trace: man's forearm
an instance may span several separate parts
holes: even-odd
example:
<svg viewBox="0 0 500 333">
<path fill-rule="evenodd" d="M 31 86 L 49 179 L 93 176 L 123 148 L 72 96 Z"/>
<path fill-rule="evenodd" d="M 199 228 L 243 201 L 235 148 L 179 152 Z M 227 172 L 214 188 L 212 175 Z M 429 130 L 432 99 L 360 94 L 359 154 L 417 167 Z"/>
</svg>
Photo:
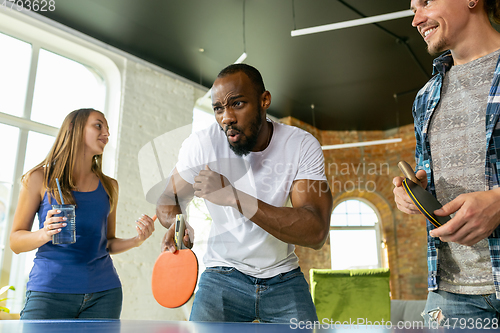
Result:
<svg viewBox="0 0 500 333">
<path fill-rule="evenodd" d="M 188 205 L 193 198 L 193 190 L 192 185 L 183 180 L 179 175 L 175 168 L 173 175 L 168 183 L 164 192 L 162 193 L 157 202 L 156 215 L 160 222 L 164 227 L 169 228 L 175 221 L 176 215 L 185 213 Z"/>
<path fill-rule="evenodd" d="M 268 204 L 246 193 L 236 189 L 224 176 L 207 168 L 199 173 L 193 185 L 194 195 L 221 206 L 230 206 L 272 235 L 285 242 L 310 247 L 316 249 L 321 248 L 328 234 L 330 217 L 332 209 L 332 195 L 326 180 L 297 180 L 293 183 L 290 194 L 293 208 L 277 207 Z M 270 194 L 267 198 L 272 198 L 274 194 Z"/>
<path fill-rule="evenodd" d="M 241 209 L 240 213 L 257 225 L 281 241 L 292 244 L 318 249 L 322 247 L 328 235 L 329 227 L 329 217 L 327 222 L 317 210 L 315 207 L 276 207 L 254 198 L 244 192 L 238 191 L 237 195 Z M 233 208 L 237 209 L 237 205 Z"/>
<path fill-rule="evenodd" d="M 158 219 L 163 226 L 168 229 L 174 222 L 175 224 L 175 219 L 177 214 L 182 214 L 182 210 L 180 206 L 181 205 L 157 205 L 156 210 L 156 214 Z"/>
</svg>

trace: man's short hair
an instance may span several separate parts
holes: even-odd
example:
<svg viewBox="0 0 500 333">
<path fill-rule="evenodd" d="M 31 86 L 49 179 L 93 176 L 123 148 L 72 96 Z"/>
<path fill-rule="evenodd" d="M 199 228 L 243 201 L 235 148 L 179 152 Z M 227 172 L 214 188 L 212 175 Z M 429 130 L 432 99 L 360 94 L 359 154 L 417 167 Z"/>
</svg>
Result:
<svg viewBox="0 0 500 333">
<path fill-rule="evenodd" d="M 499 0 L 485 0 L 484 3 L 485 9 L 490 19 L 494 22 L 498 24 L 500 24 L 500 5 Z"/>
<path fill-rule="evenodd" d="M 253 84 L 256 91 L 259 96 L 266 91 L 264 84 L 263 79 L 259 71 L 255 67 L 245 64 L 232 64 L 221 70 L 216 78 L 221 78 L 231 74 L 236 74 L 234 73 L 242 72 L 246 74 Z"/>
</svg>

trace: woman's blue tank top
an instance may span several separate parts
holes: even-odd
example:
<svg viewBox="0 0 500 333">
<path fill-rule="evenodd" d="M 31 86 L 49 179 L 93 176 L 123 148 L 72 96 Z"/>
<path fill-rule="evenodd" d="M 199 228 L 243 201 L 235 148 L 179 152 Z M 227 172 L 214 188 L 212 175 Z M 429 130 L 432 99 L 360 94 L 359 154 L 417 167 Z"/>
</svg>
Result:
<svg viewBox="0 0 500 333">
<path fill-rule="evenodd" d="M 59 293 L 73 293 L 80 294 L 98 292 L 115 288 L 122 287 L 119 278 L 107 249 L 107 221 L 110 209 L 109 198 L 100 181 L 98 188 L 91 192 L 72 192 L 77 205 L 75 212 L 76 224 L 76 242 L 72 244 L 60 244 L 54 245 L 51 240 L 39 248 L 34 259 L 34 265 L 30 273 L 27 285 L 27 290 Z M 38 210 L 39 227 L 42 228 L 48 211 L 52 208 L 48 200 L 48 194 L 46 193 Z M 57 203 L 53 198 L 50 203 Z"/>
</svg>

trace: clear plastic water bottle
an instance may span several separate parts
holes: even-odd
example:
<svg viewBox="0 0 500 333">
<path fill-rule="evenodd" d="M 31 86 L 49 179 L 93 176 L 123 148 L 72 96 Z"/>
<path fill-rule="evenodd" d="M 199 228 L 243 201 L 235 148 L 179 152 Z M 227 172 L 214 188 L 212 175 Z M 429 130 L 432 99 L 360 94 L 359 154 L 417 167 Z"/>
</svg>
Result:
<svg viewBox="0 0 500 333">
<path fill-rule="evenodd" d="M 58 233 L 53 235 L 52 242 L 54 244 L 71 244 L 76 242 L 76 232 L 75 209 L 75 205 L 63 204 L 65 205 L 52 205 L 52 209 L 60 210 L 62 212 L 52 216 L 58 217 L 63 216 L 67 218 L 67 220 L 63 222 L 67 223 L 66 227 L 61 227 L 61 231 Z"/>
</svg>

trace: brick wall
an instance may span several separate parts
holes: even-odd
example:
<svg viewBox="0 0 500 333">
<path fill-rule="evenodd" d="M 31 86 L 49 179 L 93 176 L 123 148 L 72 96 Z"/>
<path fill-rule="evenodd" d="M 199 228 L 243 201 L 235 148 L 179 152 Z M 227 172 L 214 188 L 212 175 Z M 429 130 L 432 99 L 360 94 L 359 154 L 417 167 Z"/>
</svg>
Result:
<svg viewBox="0 0 500 333">
<path fill-rule="evenodd" d="M 359 197 L 368 201 L 376 207 L 381 218 L 381 236 L 387 245 L 388 263 L 391 273 L 391 293 L 393 299 L 425 299 L 427 294 L 426 235 L 425 226 L 425 220 L 421 215 L 411 216 L 402 213 L 397 209 L 393 199 L 393 188 L 392 181 L 393 177 L 402 175 L 396 164 L 401 160 L 405 160 L 415 167 L 414 156 L 415 141 L 413 131 L 413 125 L 407 125 L 395 130 L 387 131 L 321 131 L 291 117 L 281 119 L 285 123 L 299 127 L 310 132 L 319 140 L 322 145 L 328 145 L 395 138 L 400 137 L 404 140 L 399 143 L 324 151 L 325 155 L 325 169 L 330 185 L 334 199 L 334 206 L 347 198 L 354 197 Z M 329 238 L 324 247 L 318 251 L 297 246 L 296 252 L 299 257 L 302 270 L 309 280 L 308 272 L 310 268 L 331 268 Z"/>
</svg>

